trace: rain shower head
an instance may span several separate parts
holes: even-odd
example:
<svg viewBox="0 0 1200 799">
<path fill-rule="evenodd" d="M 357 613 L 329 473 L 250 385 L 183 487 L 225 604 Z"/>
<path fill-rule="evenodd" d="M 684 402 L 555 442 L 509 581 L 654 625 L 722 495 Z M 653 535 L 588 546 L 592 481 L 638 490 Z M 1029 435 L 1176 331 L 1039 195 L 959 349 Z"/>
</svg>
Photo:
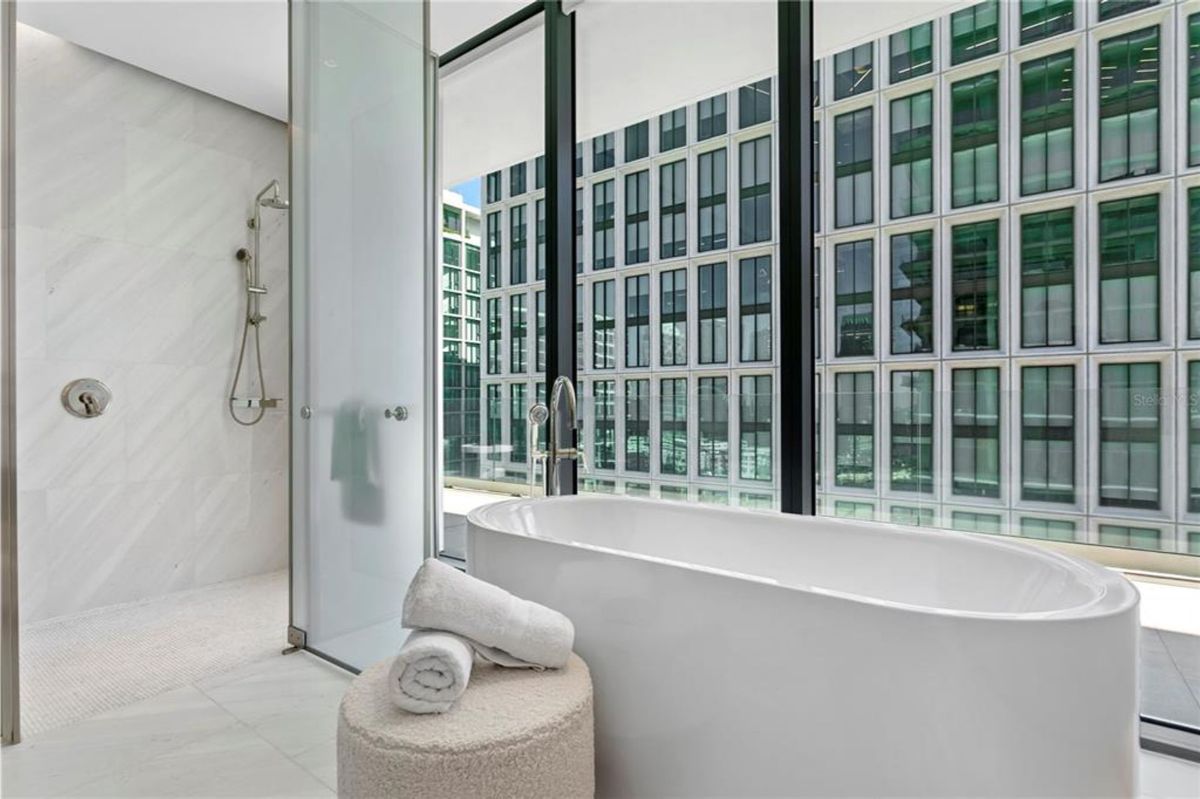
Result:
<svg viewBox="0 0 1200 799">
<path fill-rule="evenodd" d="M 256 206 L 265 207 L 280 210 L 288 210 L 289 204 L 287 200 L 280 196 L 280 188 L 278 180 L 273 180 L 260 191 L 256 197 Z"/>
</svg>

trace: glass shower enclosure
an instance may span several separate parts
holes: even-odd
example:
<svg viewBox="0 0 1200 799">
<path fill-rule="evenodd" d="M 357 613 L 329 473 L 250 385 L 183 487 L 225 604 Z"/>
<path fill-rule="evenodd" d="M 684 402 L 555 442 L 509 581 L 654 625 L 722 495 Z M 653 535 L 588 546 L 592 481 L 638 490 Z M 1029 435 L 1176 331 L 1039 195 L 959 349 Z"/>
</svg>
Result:
<svg viewBox="0 0 1200 799">
<path fill-rule="evenodd" d="M 291 3 L 292 371 L 291 444 L 291 641 L 356 670 L 395 652 L 404 637 L 398 617 L 409 580 L 431 548 L 438 503 L 433 489 L 437 464 L 436 293 L 432 269 L 434 75 L 427 46 L 427 4 L 416 2 L 361 2 L 322 0 Z"/>
</svg>

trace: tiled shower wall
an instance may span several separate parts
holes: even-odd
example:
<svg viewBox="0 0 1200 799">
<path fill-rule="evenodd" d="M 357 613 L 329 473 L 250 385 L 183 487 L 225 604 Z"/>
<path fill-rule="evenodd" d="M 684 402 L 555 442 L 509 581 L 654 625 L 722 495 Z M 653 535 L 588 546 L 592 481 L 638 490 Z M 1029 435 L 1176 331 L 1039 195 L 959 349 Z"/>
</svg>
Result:
<svg viewBox="0 0 1200 799">
<path fill-rule="evenodd" d="M 271 179 L 287 180 L 287 146 L 285 124 L 25 26 L 19 26 L 17 84 L 18 441 L 20 600 L 22 621 L 29 622 L 279 569 L 287 564 L 287 411 L 271 410 L 257 427 L 237 426 L 226 408 L 244 315 L 243 272 L 233 253 L 252 241 L 246 223 L 255 193 Z M 288 385 L 286 213 L 264 209 L 262 269 L 270 293 L 264 299 L 263 357 L 269 394 L 283 399 Z M 113 403 L 102 417 L 85 420 L 68 415 L 59 401 L 63 385 L 78 377 L 100 378 L 113 390 Z"/>
</svg>

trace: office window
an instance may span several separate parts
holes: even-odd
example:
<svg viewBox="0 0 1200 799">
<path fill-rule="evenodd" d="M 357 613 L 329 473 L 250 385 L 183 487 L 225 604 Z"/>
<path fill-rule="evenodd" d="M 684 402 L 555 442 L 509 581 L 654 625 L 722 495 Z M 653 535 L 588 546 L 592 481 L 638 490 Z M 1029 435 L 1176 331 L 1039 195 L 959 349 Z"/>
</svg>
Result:
<svg viewBox="0 0 1200 799">
<path fill-rule="evenodd" d="M 524 462 L 528 454 L 528 447 L 526 421 L 527 407 L 527 386 L 522 383 L 510 384 L 510 441 L 511 449 L 510 460 L 514 462 Z"/>
<path fill-rule="evenodd" d="M 501 374 L 502 320 L 500 298 L 488 298 L 487 303 L 487 374 Z"/>
<path fill-rule="evenodd" d="M 615 146 L 615 134 L 611 132 L 593 137 L 592 141 L 593 157 L 592 161 L 594 173 L 605 169 L 612 168 L 615 164 L 614 150 Z"/>
<path fill-rule="evenodd" d="M 860 94 L 869 92 L 874 88 L 873 57 L 873 43 L 869 42 L 836 54 L 833 61 L 834 71 L 834 101 Z"/>
<path fill-rule="evenodd" d="M 649 498 L 651 495 L 650 491 L 651 487 L 649 483 L 640 482 L 626 481 L 624 485 L 624 495 L 632 497 L 638 497 Z"/>
<path fill-rule="evenodd" d="M 717 136 L 724 135 L 727 131 L 727 94 L 720 94 L 698 102 L 698 117 L 697 140 L 702 141 Z"/>
<path fill-rule="evenodd" d="M 637 275 L 625 279 L 625 367 L 643 367 L 650 365 L 650 329 L 649 325 L 650 307 L 649 275 Z"/>
<path fill-rule="evenodd" d="M 1099 545 L 1108 546 L 1155 550 L 1160 549 L 1162 533 L 1159 529 L 1110 524 L 1100 524 L 1098 532 Z"/>
<path fill-rule="evenodd" d="M 873 242 L 868 240 L 838 244 L 835 248 L 835 327 L 837 357 L 871 356 L 874 351 L 873 260 Z"/>
<path fill-rule="evenodd" d="M 700 265 L 697 274 L 699 330 L 698 346 L 698 360 L 702 364 L 727 363 L 727 268 L 725 263 Z"/>
<path fill-rule="evenodd" d="M 739 202 L 739 242 L 744 245 L 770 240 L 772 227 L 771 216 L 772 211 L 771 194 L 771 140 L 769 136 L 739 143 Z"/>
<path fill-rule="evenodd" d="M 545 290 L 538 290 L 535 296 L 535 371 L 540 373 L 545 371 L 546 365 L 546 315 Z"/>
<path fill-rule="evenodd" d="M 814 119 L 813 129 L 812 179 L 813 183 L 813 218 L 814 232 L 821 232 L 821 208 L 822 204 L 821 175 L 820 122 Z"/>
<path fill-rule="evenodd" d="M 1159 205 L 1158 194 L 1111 201 L 1099 204 L 1100 291 L 1100 341 L 1104 344 L 1159 340 Z"/>
<path fill-rule="evenodd" d="M 502 198 L 501 179 L 501 171 L 495 171 L 487 174 L 485 179 L 486 189 L 486 203 L 493 203 L 500 202 Z"/>
<path fill-rule="evenodd" d="M 575 286 L 575 306 L 574 310 L 575 316 L 575 355 L 577 367 L 583 368 L 585 361 L 585 342 L 584 329 L 585 303 L 584 284 L 578 281 Z"/>
<path fill-rule="evenodd" d="M 998 349 L 1000 341 L 999 220 L 987 220 L 976 223 L 957 225 L 952 228 L 952 345 L 954 351 Z"/>
<path fill-rule="evenodd" d="M 722 148 L 700 154 L 697 158 L 698 202 L 698 251 L 702 253 L 727 247 L 727 150 Z"/>
<path fill-rule="evenodd" d="M 686 107 L 659 115 L 660 143 L 659 152 L 666 152 L 670 150 L 685 146 L 687 142 L 686 129 Z"/>
<path fill-rule="evenodd" d="M 1023 501 L 1070 503 L 1075 502 L 1075 368 L 1070 365 L 1055 366 L 1031 366 L 1022 368 L 1021 406 L 1022 410 L 1021 487 Z"/>
<path fill-rule="evenodd" d="M 933 22 L 927 22 L 890 35 L 889 40 L 890 70 L 890 81 L 894 84 L 912 78 L 931 73 L 933 69 Z"/>
<path fill-rule="evenodd" d="M 683 268 L 660 272 L 660 360 L 662 366 L 681 366 L 687 364 L 687 271 Z"/>
<path fill-rule="evenodd" d="M 592 325 L 593 343 L 592 365 L 594 369 L 612 369 L 616 366 L 615 351 L 615 280 L 606 280 L 593 283 L 593 321 Z"/>
<path fill-rule="evenodd" d="M 767 361 L 771 359 L 772 334 L 771 327 L 771 260 L 769 256 L 742 259 L 739 263 L 740 279 L 740 354 L 742 362 Z"/>
<path fill-rule="evenodd" d="M 615 264 L 614 218 L 614 181 L 610 179 L 593 185 L 593 270 L 612 268 Z"/>
<path fill-rule="evenodd" d="M 935 516 L 934 509 L 929 507 L 915 507 L 892 505 L 889 511 L 890 521 L 896 524 L 911 526 L 931 527 L 935 526 Z"/>
<path fill-rule="evenodd" d="M 526 295 L 520 294 L 510 296 L 510 372 L 521 373 L 526 370 L 527 346 L 527 306 Z"/>
<path fill-rule="evenodd" d="M 477 245 L 465 244 L 466 256 L 466 261 L 465 268 L 469 271 L 474 272 L 477 279 L 480 268 L 480 251 Z M 479 292 L 478 286 L 473 291 Z"/>
<path fill-rule="evenodd" d="M 1157 5 L 1160 0 L 1099 0 L 1098 7 L 1098 21 L 1103 21 Z"/>
<path fill-rule="evenodd" d="M 874 417 L 874 373 L 865 372 L 839 372 L 834 376 L 835 384 L 835 464 L 834 481 L 836 486 L 841 487 L 868 489 L 874 487 L 874 450 L 875 446 Z"/>
<path fill-rule="evenodd" d="M 535 190 L 543 189 L 545 185 L 545 155 L 540 155 L 535 158 Z"/>
<path fill-rule="evenodd" d="M 872 161 L 873 109 L 869 107 L 835 117 L 835 227 L 844 227 L 873 222 L 873 165 Z"/>
<path fill-rule="evenodd" d="M 544 199 L 538 199 L 535 204 L 535 280 L 543 280 L 545 276 L 546 254 L 546 208 Z"/>
<path fill-rule="evenodd" d="M 672 378 L 660 380 L 660 473 L 666 475 L 687 475 L 688 471 L 687 378 Z"/>
<path fill-rule="evenodd" d="M 870 521 L 875 521 L 875 505 L 871 502 L 844 500 L 839 499 L 834 502 L 834 517 Z"/>
<path fill-rule="evenodd" d="M 1069 188 L 1074 185 L 1074 53 L 1069 51 L 1025 62 L 1021 68 L 1021 193 L 1027 195 Z"/>
<path fill-rule="evenodd" d="M 648 262 L 649 255 L 649 170 L 643 170 L 638 172 L 625 175 L 625 261 L 626 265 Z"/>
<path fill-rule="evenodd" d="M 934 483 L 933 448 L 934 398 L 932 369 L 891 372 L 891 407 L 890 478 L 892 490 L 932 494 Z"/>
<path fill-rule="evenodd" d="M 648 136 L 649 122 L 646 120 L 626 127 L 624 133 L 625 162 L 627 163 L 647 157 L 649 153 L 649 141 Z"/>
<path fill-rule="evenodd" d="M 526 206 L 522 204 L 509 208 L 510 236 L 510 285 L 517 285 L 525 282 L 527 278 L 526 270 L 527 256 L 526 221 Z"/>
<path fill-rule="evenodd" d="M 933 352 L 934 330 L 933 233 L 929 230 L 891 236 L 891 351 L 894 355 Z"/>
<path fill-rule="evenodd" d="M 1189 16 L 1187 21 L 1188 29 L 1188 146 L 1188 166 L 1200 166 L 1200 12 Z"/>
<path fill-rule="evenodd" d="M 1075 541 L 1076 529 L 1076 523 L 1069 520 L 1060 520 L 1029 517 L 1022 517 L 1020 521 L 1020 533 L 1021 537 L 1045 540 L 1052 540 L 1070 542 Z"/>
<path fill-rule="evenodd" d="M 951 65 L 956 65 L 999 52 L 1000 40 L 1000 17 L 998 0 L 987 1 L 952 14 L 950 19 L 951 31 Z"/>
<path fill-rule="evenodd" d="M 739 88 L 739 130 L 761 123 L 771 120 L 771 80 L 767 78 Z"/>
<path fill-rule="evenodd" d="M 932 212 L 933 208 L 933 184 L 932 163 L 933 149 L 932 116 L 933 96 L 931 90 L 892 101 L 890 105 L 891 217 L 895 219 Z"/>
<path fill-rule="evenodd" d="M 660 258 L 668 258 L 686 255 L 686 161 L 682 160 L 660 166 Z"/>
<path fill-rule="evenodd" d="M 1070 346 L 1074 344 L 1074 281 L 1075 259 L 1074 234 L 1074 208 L 1066 208 L 1024 215 L 1020 219 L 1021 232 L 1021 335 L 1023 347 Z"/>
<path fill-rule="evenodd" d="M 991 534 L 1001 534 L 1002 517 L 996 514 L 954 510 L 951 515 L 950 529 L 958 531 Z"/>
<path fill-rule="evenodd" d="M 575 271 L 578 275 L 583 272 L 584 246 L 583 236 L 584 232 L 584 194 L 582 188 L 575 188 L 575 245 L 574 249 L 575 265 Z"/>
<path fill-rule="evenodd" d="M 462 231 L 462 215 L 459 209 L 444 204 L 443 209 L 443 231 L 451 233 L 461 235 Z"/>
<path fill-rule="evenodd" d="M 1187 254 L 1189 289 L 1188 299 L 1189 311 L 1189 339 L 1200 338 L 1200 187 L 1194 187 L 1188 190 L 1188 223 Z"/>
<path fill-rule="evenodd" d="M 575 177 L 577 178 L 582 176 L 584 171 L 583 158 L 583 146 L 582 142 L 577 142 L 575 148 Z"/>
<path fill-rule="evenodd" d="M 1000 410 L 999 369 L 989 368 L 952 369 L 952 482 L 952 493 L 961 496 L 999 498 L 1001 481 L 1000 464 Z"/>
<path fill-rule="evenodd" d="M 465 273 L 466 279 L 466 291 L 477 294 L 481 291 L 480 278 L 478 273 L 469 271 Z M 476 262 L 478 262 L 478 250 L 475 248 Z M 467 251 L 469 256 L 473 248 L 468 247 Z M 477 303 L 479 298 L 475 298 Z"/>
<path fill-rule="evenodd" d="M 1200 360 L 1187 361 L 1188 377 L 1188 431 L 1187 435 L 1188 455 L 1188 510 L 1193 513 L 1200 512 Z"/>
<path fill-rule="evenodd" d="M 820 299 L 821 275 L 820 277 L 821 251 L 820 247 L 815 247 L 813 257 L 813 315 L 813 329 L 815 357 L 818 362 L 822 359 L 821 308 Z"/>
<path fill-rule="evenodd" d="M 1020 0 L 1020 44 L 1025 45 L 1064 32 L 1074 29 L 1074 0 Z"/>
<path fill-rule="evenodd" d="M 490 384 L 486 386 L 487 398 L 487 410 L 486 443 L 488 447 L 488 459 L 494 461 L 500 459 L 500 449 L 502 445 L 502 428 L 503 424 L 502 415 L 503 410 L 501 393 L 502 387 L 498 384 Z"/>
<path fill-rule="evenodd" d="M 500 286 L 502 240 L 501 217 L 500 211 L 487 214 L 487 289 L 496 288 Z"/>
<path fill-rule="evenodd" d="M 1100 506 L 1155 509 L 1160 508 L 1160 368 L 1157 362 L 1105 364 L 1100 366 L 1100 467 L 1099 482 Z"/>
<path fill-rule="evenodd" d="M 714 377 L 699 377 L 698 382 L 698 476 L 703 477 L 728 478 L 729 459 L 728 377 L 718 376 Z"/>
<path fill-rule="evenodd" d="M 461 245 L 456 240 L 446 238 L 442 242 L 442 247 L 443 263 L 452 266 L 459 266 L 461 261 Z"/>
<path fill-rule="evenodd" d="M 1101 182 L 1159 173 L 1159 31 L 1157 27 L 1151 27 L 1101 41 L 1099 45 L 1099 178 Z"/>
<path fill-rule="evenodd" d="M 740 478 L 744 480 L 771 481 L 773 472 L 772 455 L 772 409 L 773 399 L 771 375 L 742 375 L 740 381 L 739 448 Z"/>
<path fill-rule="evenodd" d="M 952 205 L 956 208 L 999 200 L 999 154 L 998 73 L 994 72 L 953 83 L 951 90 L 952 119 L 951 140 L 951 175 Z"/>
<path fill-rule="evenodd" d="M 601 469 L 614 469 L 616 465 L 615 385 L 614 380 L 597 380 L 592 382 L 594 393 L 594 447 L 592 455 L 594 468 Z"/>
<path fill-rule="evenodd" d="M 648 379 L 626 379 L 625 384 L 625 458 L 624 469 L 628 472 L 648 472 L 650 468 L 650 396 Z"/>
</svg>

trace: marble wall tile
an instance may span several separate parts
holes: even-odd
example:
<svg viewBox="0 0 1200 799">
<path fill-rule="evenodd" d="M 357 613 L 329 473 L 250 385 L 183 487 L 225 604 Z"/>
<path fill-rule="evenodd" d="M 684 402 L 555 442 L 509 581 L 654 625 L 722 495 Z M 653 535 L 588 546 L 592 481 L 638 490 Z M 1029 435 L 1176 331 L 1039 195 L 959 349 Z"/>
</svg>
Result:
<svg viewBox="0 0 1200 799">
<path fill-rule="evenodd" d="M 233 254 L 253 240 L 247 225 L 255 193 L 273 177 L 286 184 L 287 142 L 284 124 L 28 27 L 18 28 L 18 476 L 21 498 L 22 619 L 27 622 L 281 568 L 287 562 L 287 425 L 284 411 L 270 411 L 258 427 L 242 427 L 231 420 L 227 408 L 245 313 L 244 271 Z M 286 398 L 288 387 L 288 215 L 266 210 L 259 266 L 271 290 L 263 302 L 263 366 L 271 396 Z M 105 416 L 87 421 L 69 416 L 60 405 L 60 390 L 73 378 L 104 379 L 115 396 Z M 258 390 L 252 339 L 246 367 L 253 380 L 240 393 Z"/>
</svg>

